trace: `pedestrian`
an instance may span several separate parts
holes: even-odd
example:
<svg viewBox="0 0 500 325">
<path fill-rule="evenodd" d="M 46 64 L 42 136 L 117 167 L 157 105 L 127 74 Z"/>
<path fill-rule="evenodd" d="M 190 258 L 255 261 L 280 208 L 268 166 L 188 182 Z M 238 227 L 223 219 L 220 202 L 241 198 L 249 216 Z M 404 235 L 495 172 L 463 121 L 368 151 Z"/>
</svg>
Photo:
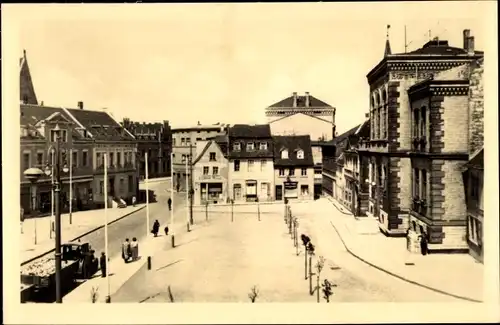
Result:
<svg viewBox="0 0 500 325">
<path fill-rule="evenodd" d="M 157 237 L 159 230 L 160 226 L 160 222 L 159 224 L 158 220 L 155 220 L 154 224 L 153 225 L 152 233 L 153 233 L 155 237 Z"/>
<path fill-rule="evenodd" d="M 171 210 L 172 200 L 170 196 L 168 200 L 168 206 L 170 212 Z"/>
<path fill-rule="evenodd" d="M 130 243 L 128 238 L 127 237 L 125 241 L 122 245 L 122 257 L 125 263 L 127 263 L 128 262 L 130 257 L 131 257 L 131 250 Z"/>
<path fill-rule="evenodd" d="M 106 272 L 107 268 L 107 264 L 105 252 L 102 252 L 101 254 L 100 261 L 100 265 L 102 277 L 106 277 L 107 273 Z"/>
<path fill-rule="evenodd" d="M 165 235 L 168 236 L 169 229 L 168 224 L 166 227 L 165 225 L 164 232 L 165 230 Z"/>
<path fill-rule="evenodd" d="M 138 256 L 138 243 L 136 237 L 134 237 L 131 244 L 130 244 L 132 260 L 133 261 L 137 260 Z"/>
<path fill-rule="evenodd" d="M 136 204 L 136 198 L 134 195 L 132 198 L 132 204 L 134 208 Z"/>
<path fill-rule="evenodd" d="M 427 256 L 427 237 L 425 232 L 424 231 L 420 237 L 421 254 L 425 256 L 426 254 Z"/>
</svg>

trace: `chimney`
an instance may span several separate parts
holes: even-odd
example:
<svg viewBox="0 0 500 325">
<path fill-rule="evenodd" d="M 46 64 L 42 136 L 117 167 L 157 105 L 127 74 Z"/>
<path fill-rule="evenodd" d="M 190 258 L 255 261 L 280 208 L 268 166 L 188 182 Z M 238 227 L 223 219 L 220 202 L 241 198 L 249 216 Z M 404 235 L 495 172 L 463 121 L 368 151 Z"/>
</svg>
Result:
<svg viewBox="0 0 500 325">
<path fill-rule="evenodd" d="M 370 117 L 370 113 L 365 113 L 365 118 L 369 119 L 368 118 Z"/>
<path fill-rule="evenodd" d="M 468 55 L 474 55 L 475 51 L 474 46 L 474 36 L 469 36 L 471 37 L 468 37 L 467 45 L 468 45 L 467 51 Z"/>
<path fill-rule="evenodd" d="M 310 107 L 310 97 L 309 92 L 305 92 L 305 105 L 306 107 Z"/>
<path fill-rule="evenodd" d="M 83 110 L 84 106 L 82 101 L 79 101 L 78 104 L 78 108 L 81 110 Z"/>
<path fill-rule="evenodd" d="M 44 101 L 41 101 L 40 104 L 40 106 L 44 106 Z"/>
<path fill-rule="evenodd" d="M 293 92 L 293 107 L 297 107 L 297 92 Z"/>
<path fill-rule="evenodd" d="M 465 29 L 463 32 L 463 49 L 468 50 L 469 46 L 468 45 L 470 35 L 470 31 L 469 29 Z"/>
</svg>

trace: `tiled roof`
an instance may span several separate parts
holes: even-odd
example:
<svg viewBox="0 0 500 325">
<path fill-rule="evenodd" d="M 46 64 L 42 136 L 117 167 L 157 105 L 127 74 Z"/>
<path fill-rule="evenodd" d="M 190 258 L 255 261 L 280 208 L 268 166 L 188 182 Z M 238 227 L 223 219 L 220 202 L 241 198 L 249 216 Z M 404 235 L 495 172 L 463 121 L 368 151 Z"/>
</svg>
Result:
<svg viewBox="0 0 500 325">
<path fill-rule="evenodd" d="M 286 98 L 268 107 L 293 108 L 294 97 L 293 95 L 291 96 Z M 332 106 L 322 101 L 311 95 L 309 95 L 309 100 L 310 104 L 309 107 L 313 107 L 316 108 L 320 107 L 331 108 Z M 306 96 L 298 95 L 297 98 L 297 107 L 305 108 L 306 100 Z"/>
<path fill-rule="evenodd" d="M 26 104 L 20 104 L 20 125 L 25 126 L 34 131 L 35 124 L 50 117 L 52 114 L 58 113 L 65 117 L 68 121 L 73 122 L 72 118 L 61 108 Z M 73 139 L 78 139 L 83 138 L 77 131 L 73 130 L 72 135 Z M 39 134 L 34 137 L 30 136 L 21 138 L 45 138 L 37 132 Z M 77 125 L 73 126 L 77 128 Z"/>
<path fill-rule="evenodd" d="M 214 141 L 212 140 L 209 141 L 208 140 L 205 146 L 200 153 L 193 162 L 192 164 L 195 165 L 203 156 L 206 152 L 212 143 Z"/>
<path fill-rule="evenodd" d="M 274 148 L 274 162 L 275 166 L 314 166 L 311 144 L 310 135 L 305 135 L 303 136 L 273 136 Z M 288 159 L 282 159 L 281 154 L 282 150 L 288 150 Z M 297 159 L 297 152 L 301 149 L 304 153 L 304 159 Z"/>
<path fill-rule="evenodd" d="M 271 132 L 269 124 L 257 125 L 252 125 L 236 124 L 229 128 L 229 138 L 245 138 L 252 139 L 267 138 L 271 138 Z"/>
<path fill-rule="evenodd" d="M 78 122 L 91 133 L 94 139 L 98 140 L 121 141 L 136 141 L 133 137 L 127 133 L 125 129 L 106 112 L 100 111 L 95 111 L 79 109 L 67 109 L 68 112 L 75 117 Z"/>
</svg>

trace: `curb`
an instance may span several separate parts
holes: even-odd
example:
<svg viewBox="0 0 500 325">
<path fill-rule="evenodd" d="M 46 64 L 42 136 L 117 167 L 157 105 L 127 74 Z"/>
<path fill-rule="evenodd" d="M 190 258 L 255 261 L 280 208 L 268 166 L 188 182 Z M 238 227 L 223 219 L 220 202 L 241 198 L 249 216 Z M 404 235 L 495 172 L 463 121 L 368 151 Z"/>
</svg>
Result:
<svg viewBox="0 0 500 325">
<path fill-rule="evenodd" d="M 79 235 L 71 240 L 67 241 L 69 242 L 73 242 L 96 231 L 105 227 L 105 225 L 103 224 L 86 232 L 83 234 Z M 42 257 L 56 250 L 53 248 L 49 250 L 44 252 L 21 263 L 21 267 L 22 266 Z M 138 208 L 138 209 L 124 215 L 112 221 L 107 224 L 108 226 L 124 218 L 129 216 L 134 213 L 139 211 L 145 208 L 147 206 L 145 206 Z"/>
<path fill-rule="evenodd" d="M 345 248 L 349 254 L 368 265 L 376 269 L 401 280 L 414 285 L 445 295 L 453 297 L 459 299 L 477 303 L 483 303 L 483 301 L 450 293 L 445 291 L 428 286 L 415 281 L 411 280 L 389 271 L 366 260 L 362 258 L 353 252 L 351 250 L 346 244 L 335 225 L 330 221 L 330 223 L 336 232 Z"/>
<path fill-rule="evenodd" d="M 347 215 L 352 216 L 356 218 L 353 214 L 349 212 L 350 213 L 342 211 L 342 209 L 338 207 L 336 203 L 333 201 L 336 199 L 331 198 L 327 198 L 338 211 L 345 215 Z"/>
</svg>

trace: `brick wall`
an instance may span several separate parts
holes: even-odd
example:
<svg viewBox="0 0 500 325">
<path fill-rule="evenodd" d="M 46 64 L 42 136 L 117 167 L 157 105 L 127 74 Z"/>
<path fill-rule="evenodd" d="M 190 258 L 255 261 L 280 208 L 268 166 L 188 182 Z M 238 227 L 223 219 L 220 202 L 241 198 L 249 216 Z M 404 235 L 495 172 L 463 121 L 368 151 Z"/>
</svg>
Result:
<svg viewBox="0 0 500 325">
<path fill-rule="evenodd" d="M 399 147 L 399 119 L 400 115 L 399 110 L 400 105 L 399 100 L 400 95 L 401 97 L 400 88 L 400 82 L 393 82 L 388 83 L 388 102 L 389 100 L 388 109 L 388 130 L 389 150 L 397 150 Z"/>
<path fill-rule="evenodd" d="M 444 178 L 445 174 L 444 167 L 445 162 L 442 160 L 434 160 L 431 162 L 430 183 L 430 214 L 433 220 L 443 220 L 444 211 L 444 193 L 445 185 Z M 436 238 L 437 242 L 439 240 Z"/>
<path fill-rule="evenodd" d="M 454 250 L 467 251 L 468 247 L 466 239 L 466 227 L 460 226 L 444 226 L 446 227 L 441 227 L 444 234 L 442 240 L 441 244 L 435 244 L 429 243 L 428 248 L 435 251 L 444 250 Z"/>
<path fill-rule="evenodd" d="M 441 153 L 444 146 L 444 141 L 443 143 L 444 135 L 444 123 L 443 116 L 444 110 L 442 106 L 444 101 L 444 97 L 440 96 L 433 96 L 430 101 L 430 111 L 429 115 L 430 129 L 430 146 L 429 151 L 433 153 Z"/>
<path fill-rule="evenodd" d="M 400 177 L 399 188 L 400 186 L 399 199 L 400 203 L 398 208 L 403 211 L 409 211 L 412 203 L 411 192 L 411 177 L 412 173 L 411 168 L 411 162 L 410 158 L 400 158 L 399 166 L 400 170 Z"/>
<path fill-rule="evenodd" d="M 460 168 L 465 163 L 462 161 L 445 161 L 442 167 L 444 174 L 443 182 L 444 186 L 444 200 L 443 204 L 444 212 L 443 218 L 446 220 L 460 220 L 465 221 L 467 209 L 466 208 L 464 188 L 462 173 Z"/>
<path fill-rule="evenodd" d="M 444 134 L 443 140 L 444 144 L 443 152 L 467 152 L 468 146 L 468 133 L 463 131 L 466 130 L 468 125 L 468 96 L 446 96 L 442 104 L 442 118 L 444 122 L 443 126 Z"/>
<path fill-rule="evenodd" d="M 477 62 L 471 65 L 469 96 L 469 139 L 470 143 L 469 148 L 469 154 L 472 154 L 482 146 L 484 142 L 484 101 L 483 78 L 483 61 Z"/>
</svg>

